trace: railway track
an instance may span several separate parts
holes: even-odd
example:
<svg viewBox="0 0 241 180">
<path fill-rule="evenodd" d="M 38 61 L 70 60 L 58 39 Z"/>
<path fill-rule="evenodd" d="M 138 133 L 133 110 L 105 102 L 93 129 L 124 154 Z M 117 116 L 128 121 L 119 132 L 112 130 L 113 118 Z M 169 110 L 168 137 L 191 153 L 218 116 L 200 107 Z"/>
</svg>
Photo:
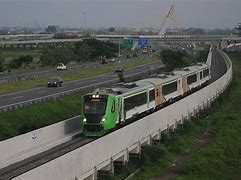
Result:
<svg viewBox="0 0 241 180">
<path fill-rule="evenodd" d="M 10 165 L 1 169 L 0 170 L 0 180 L 8 180 L 18 176 L 28 171 L 48 162 L 63 155 L 95 140 L 95 138 L 87 138 L 80 135 L 75 137 L 70 141 L 64 143 L 38 154 L 16 163 Z M 212 64 L 212 79 L 210 83 L 216 80 L 222 76 L 225 73 L 227 69 L 226 64 L 223 59 L 223 61 L 219 60 L 224 58 L 215 50 L 213 51 Z"/>
</svg>

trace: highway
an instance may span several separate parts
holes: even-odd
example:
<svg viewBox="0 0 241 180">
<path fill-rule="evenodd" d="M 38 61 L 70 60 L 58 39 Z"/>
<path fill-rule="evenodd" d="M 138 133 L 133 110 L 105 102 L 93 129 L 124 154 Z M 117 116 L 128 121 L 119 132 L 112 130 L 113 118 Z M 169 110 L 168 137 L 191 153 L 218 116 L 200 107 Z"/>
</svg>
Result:
<svg viewBox="0 0 241 180">
<path fill-rule="evenodd" d="M 62 71 L 58 71 L 55 69 L 42 71 L 38 71 L 26 73 L 24 73 L 16 75 L 1 75 L 0 73 L 0 84 L 3 83 L 8 83 L 20 81 L 29 80 L 46 77 L 49 76 L 57 75 L 61 75 L 65 73 L 80 71 L 82 69 L 86 69 L 95 68 L 103 66 L 105 66 L 105 64 L 102 65 L 102 64 L 95 62 L 91 63 L 87 63 L 82 65 L 76 66 L 69 66 L 68 65 L 67 70 Z M 142 57 L 143 57 L 147 56 L 142 54 L 143 53 L 138 53 L 138 57 L 127 58 L 125 57 L 116 58 L 115 62 L 110 62 L 110 58 L 109 61 L 107 58 L 107 63 L 115 63 L 115 64 L 119 62 L 135 60 Z"/>
<path fill-rule="evenodd" d="M 6 94 L 0 96 L 0 108 L 3 108 L 9 106 L 13 106 L 14 104 L 33 100 L 39 98 L 51 96 L 61 93 L 72 91 L 76 89 L 83 88 L 83 89 L 92 85 L 97 85 L 101 83 L 108 82 L 115 80 L 118 80 L 117 74 L 113 72 L 109 73 L 108 73 L 96 76 L 68 82 L 64 83 L 62 87 L 54 88 L 45 87 L 41 87 L 13 93 Z M 146 65 L 142 65 L 134 68 L 126 69 L 124 72 L 124 76 L 133 76 L 138 74 L 142 72 L 148 72 L 150 69 L 163 66 L 160 60 L 156 62 L 153 62 Z M 47 81 L 46 84 L 47 86 Z"/>
</svg>

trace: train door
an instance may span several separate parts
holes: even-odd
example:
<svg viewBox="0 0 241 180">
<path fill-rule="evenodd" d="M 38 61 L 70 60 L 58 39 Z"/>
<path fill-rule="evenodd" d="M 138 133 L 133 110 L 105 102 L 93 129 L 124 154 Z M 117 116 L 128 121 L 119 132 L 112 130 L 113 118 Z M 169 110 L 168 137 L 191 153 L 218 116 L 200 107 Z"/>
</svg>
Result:
<svg viewBox="0 0 241 180">
<path fill-rule="evenodd" d="M 199 87 L 201 84 L 200 80 L 201 80 L 200 72 L 197 72 L 197 80 Z"/>
<path fill-rule="evenodd" d="M 155 85 L 155 104 L 156 106 L 161 104 L 166 101 L 162 94 L 162 88 L 160 84 L 156 84 L 158 85 Z"/>
<path fill-rule="evenodd" d="M 178 93 L 183 94 L 182 83 L 181 79 L 178 79 L 177 84 L 177 89 Z"/>
<path fill-rule="evenodd" d="M 161 102 L 160 96 L 161 88 L 160 84 L 156 84 L 158 85 L 155 85 L 155 104 L 156 106 L 160 104 Z"/>
<path fill-rule="evenodd" d="M 123 100 L 120 98 L 118 98 L 118 101 L 117 108 L 118 106 L 117 111 L 118 111 L 117 114 L 117 123 L 121 123 L 124 119 L 123 118 Z"/>
<path fill-rule="evenodd" d="M 183 93 L 186 93 L 189 89 L 187 81 L 187 76 L 182 76 L 182 83 Z"/>
</svg>

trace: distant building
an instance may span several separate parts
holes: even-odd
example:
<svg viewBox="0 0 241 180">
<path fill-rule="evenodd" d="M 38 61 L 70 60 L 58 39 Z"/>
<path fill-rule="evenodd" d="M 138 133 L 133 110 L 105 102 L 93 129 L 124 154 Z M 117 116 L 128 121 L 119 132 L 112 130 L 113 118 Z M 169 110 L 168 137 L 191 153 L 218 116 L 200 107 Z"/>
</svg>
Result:
<svg viewBox="0 0 241 180">
<path fill-rule="evenodd" d="M 238 27 L 235 28 L 239 31 L 239 37 L 241 37 L 241 22 L 240 24 L 239 22 Z"/>
</svg>

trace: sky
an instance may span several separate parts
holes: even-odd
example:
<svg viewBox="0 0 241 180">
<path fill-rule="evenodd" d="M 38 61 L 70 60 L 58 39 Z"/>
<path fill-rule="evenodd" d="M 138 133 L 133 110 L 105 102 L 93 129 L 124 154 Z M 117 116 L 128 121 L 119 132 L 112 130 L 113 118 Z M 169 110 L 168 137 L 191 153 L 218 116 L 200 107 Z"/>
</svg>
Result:
<svg viewBox="0 0 241 180">
<path fill-rule="evenodd" d="M 12 27 L 18 26 L 33 27 L 37 26 L 44 27 L 51 25 L 58 25 L 62 27 L 84 27 L 84 11 L 86 14 L 86 25 L 88 28 L 109 27 L 151 27 L 158 28 L 161 26 L 164 17 L 171 5 L 174 4 L 179 27 L 189 28 L 188 27 L 211 29 L 218 28 L 231 28 L 236 27 L 237 23 L 241 23 L 241 0 L 160 0 L 0 0 L 0 28 L 5 26 Z M 172 21 L 170 21 L 168 27 L 172 27 L 173 25 Z"/>
</svg>

